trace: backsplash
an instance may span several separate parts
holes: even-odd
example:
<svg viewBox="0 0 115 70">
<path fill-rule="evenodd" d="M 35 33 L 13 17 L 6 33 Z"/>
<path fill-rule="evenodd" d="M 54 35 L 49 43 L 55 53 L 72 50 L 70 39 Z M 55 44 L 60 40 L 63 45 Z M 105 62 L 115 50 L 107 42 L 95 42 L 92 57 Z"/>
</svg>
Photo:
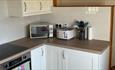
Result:
<svg viewBox="0 0 115 70">
<path fill-rule="evenodd" d="M 75 21 L 77 20 L 82 21 L 80 20 L 87 21 L 91 24 L 91 25 L 93 28 L 93 39 L 105 40 L 109 41 L 110 35 L 110 22 L 111 8 L 109 7 L 102 7 L 96 8 L 96 13 L 94 9 L 92 11 L 90 8 L 86 7 L 55 7 L 53 8 L 53 12 L 52 14 L 42 15 L 40 16 L 40 20 L 43 21 L 47 21 L 53 24 L 71 24 Z M 93 11 L 92 13 L 90 12 Z"/>
</svg>

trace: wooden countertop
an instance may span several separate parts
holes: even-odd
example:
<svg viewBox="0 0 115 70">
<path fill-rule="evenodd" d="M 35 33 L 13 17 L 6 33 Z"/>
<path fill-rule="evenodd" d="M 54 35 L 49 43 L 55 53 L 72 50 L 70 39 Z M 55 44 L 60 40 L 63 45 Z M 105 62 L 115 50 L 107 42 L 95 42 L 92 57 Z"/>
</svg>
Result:
<svg viewBox="0 0 115 70">
<path fill-rule="evenodd" d="M 32 51 L 30 50 L 37 47 L 35 46 L 39 47 L 44 44 L 53 45 L 58 47 L 70 49 L 84 51 L 84 52 L 88 52 L 98 54 L 102 54 L 107 47 L 109 46 L 109 42 L 108 41 L 94 40 L 80 40 L 76 39 L 66 40 L 62 40 L 55 38 L 40 39 L 32 39 L 28 38 L 24 38 L 17 40 L 6 44 L 0 45 L 0 46 L 9 45 L 9 43 L 12 47 L 14 44 L 15 48 L 16 46 L 19 47 L 29 48 L 23 51 L 18 54 L 17 52 L 16 55 L 15 53 L 15 57 L 13 57 L 14 55 L 12 55 L 10 59 L 8 56 L 7 59 L 5 57 L 4 60 L 0 60 L 0 64 L 2 64 L 2 63 L 7 61 L 13 58 L 18 57 L 16 56 L 21 55 L 30 51 Z M 2 53 L 1 50 L 0 53 Z"/>
<path fill-rule="evenodd" d="M 40 39 L 34 39 L 26 38 L 22 38 L 24 39 L 20 39 L 16 41 L 12 42 L 9 42 L 14 45 L 21 46 L 29 48 L 31 48 L 41 44 L 48 44 L 58 46 L 63 48 L 76 49 L 83 50 L 87 52 L 90 52 L 99 54 L 103 53 L 104 50 L 109 46 L 109 42 L 108 41 L 96 40 L 81 40 L 75 39 L 67 40 L 63 40 L 55 38 Z"/>
</svg>

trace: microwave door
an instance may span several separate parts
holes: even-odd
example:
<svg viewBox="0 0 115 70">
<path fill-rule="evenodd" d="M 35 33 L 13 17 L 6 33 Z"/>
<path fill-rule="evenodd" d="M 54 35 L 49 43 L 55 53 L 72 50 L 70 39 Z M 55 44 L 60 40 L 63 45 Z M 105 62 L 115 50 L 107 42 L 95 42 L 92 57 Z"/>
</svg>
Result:
<svg viewBox="0 0 115 70">
<path fill-rule="evenodd" d="M 31 33 L 32 37 L 36 37 L 37 32 L 37 28 L 36 27 L 32 27 L 31 29 Z"/>
<path fill-rule="evenodd" d="M 39 32 L 42 38 L 43 37 L 48 37 L 48 33 L 49 33 L 48 27 L 41 27 L 41 30 Z"/>
<path fill-rule="evenodd" d="M 40 32 L 42 36 L 43 36 L 46 37 L 44 36 L 48 37 L 49 31 L 48 27 L 42 27 L 40 31 L 42 32 Z"/>
<path fill-rule="evenodd" d="M 40 38 L 44 37 L 48 37 L 48 31 L 49 31 L 47 27 L 42 27 L 44 26 L 40 27 L 33 27 L 31 31 L 33 32 L 31 32 L 32 34 L 31 33 L 32 37 L 40 37 L 38 38 L 42 37 Z"/>
</svg>

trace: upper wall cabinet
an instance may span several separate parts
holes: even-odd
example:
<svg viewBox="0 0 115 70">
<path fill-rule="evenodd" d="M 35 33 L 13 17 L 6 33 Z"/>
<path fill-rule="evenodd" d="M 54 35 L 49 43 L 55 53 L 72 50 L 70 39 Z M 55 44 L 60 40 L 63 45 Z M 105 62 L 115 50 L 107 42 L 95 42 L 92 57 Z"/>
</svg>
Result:
<svg viewBox="0 0 115 70">
<path fill-rule="evenodd" d="M 115 5 L 115 0 L 54 0 L 54 6 L 69 6 L 67 7 L 72 6 L 86 5 L 95 5 L 93 6 L 98 5 Z"/>
<path fill-rule="evenodd" d="M 51 13 L 51 10 L 53 5 L 53 1 L 51 0 L 7 0 L 8 2 L 8 12 L 9 16 L 17 16 L 15 17 L 29 16 L 43 14 Z"/>
</svg>

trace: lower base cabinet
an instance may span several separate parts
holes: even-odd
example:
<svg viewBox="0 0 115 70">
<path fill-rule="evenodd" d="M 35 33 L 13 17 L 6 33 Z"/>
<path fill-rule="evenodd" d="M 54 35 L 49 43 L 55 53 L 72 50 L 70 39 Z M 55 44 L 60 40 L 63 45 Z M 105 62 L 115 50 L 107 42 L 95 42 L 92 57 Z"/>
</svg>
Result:
<svg viewBox="0 0 115 70">
<path fill-rule="evenodd" d="M 57 68 L 58 63 L 58 56 L 57 51 L 58 53 L 58 48 L 56 47 L 47 45 L 46 48 L 46 70 L 59 70 L 57 69 L 58 67 Z"/>
<path fill-rule="evenodd" d="M 31 61 L 32 70 L 108 70 L 109 58 L 109 48 L 105 50 L 102 54 L 98 54 L 86 52 L 77 50 L 73 50 L 64 48 L 62 48 L 55 46 L 49 45 L 46 45 L 42 46 L 38 48 L 32 50 L 31 53 L 31 59 L 32 63 Z"/>
<path fill-rule="evenodd" d="M 64 63 L 64 69 L 62 70 L 93 70 L 93 58 L 91 54 L 89 53 L 78 51 L 76 51 L 64 50 L 64 56 L 63 63 L 64 61 L 63 65 Z"/>
<path fill-rule="evenodd" d="M 39 48 L 33 49 L 31 52 L 31 66 L 32 70 L 46 70 L 46 54 L 45 53 L 46 47 L 41 47 Z"/>
<path fill-rule="evenodd" d="M 58 57 L 57 52 L 58 49 L 56 47 L 47 45 L 44 45 L 40 47 L 32 50 L 31 53 L 31 66 L 32 70 L 57 70 L 58 59 L 56 58 Z"/>
</svg>

